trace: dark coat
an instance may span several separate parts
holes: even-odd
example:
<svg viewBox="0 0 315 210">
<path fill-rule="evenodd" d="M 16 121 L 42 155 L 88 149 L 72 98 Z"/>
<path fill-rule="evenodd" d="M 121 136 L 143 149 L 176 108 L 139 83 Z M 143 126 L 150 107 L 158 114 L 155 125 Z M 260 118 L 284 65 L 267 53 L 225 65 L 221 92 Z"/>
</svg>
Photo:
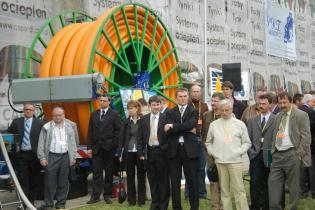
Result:
<svg viewBox="0 0 315 210">
<path fill-rule="evenodd" d="M 30 141 L 32 149 L 32 151 L 37 157 L 37 153 L 38 141 L 41 129 L 44 124 L 45 123 L 41 120 L 34 118 L 33 117 L 30 133 Z M 10 133 L 15 134 L 16 134 L 15 138 L 15 144 L 16 142 L 19 146 L 19 148 L 21 148 L 24 132 L 24 117 L 19 117 L 21 118 L 14 119 L 9 127 L 7 131 Z"/>
<path fill-rule="evenodd" d="M 97 154 L 99 150 L 100 149 L 104 149 L 102 150 L 109 151 L 114 149 L 118 146 L 120 127 L 121 129 L 121 120 L 120 120 L 118 112 L 109 108 L 105 115 L 104 121 L 103 124 L 100 120 L 100 110 L 97 110 L 92 113 L 90 117 L 89 124 L 87 142 L 87 149 L 92 149 L 93 154 Z"/>
<path fill-rule="evenodd" d="M 309 117 L 310 121 L 310 128 L 312 140 L 311 145 L 311 153 L 314 154 L 315 154 L 315 111 L 307 106 L 306 105 L 302 105 L 299 109 L 307 113 Z"/>
<path fill-rule="evenodd" d="M 147 143 L 148 144 L 150 136 L 150 122 L 151 114 L 147 114 L 141 118 L 139 123 L 139 133 L 137 141 L 137 146 L 138 156 L 144 156 L 145 154 L 144 155 Z M 157 136 L 161 150 L 165 152 L 167 151 L 168 144 L 167 143 L 166 133 L 164 131 L 164 127 L 166 123 L 166 115 L 160 113 L 159 118 L 157 132 Z"/>
<path fill-rule="evenodd" d="M 189 158 L 198 158 L 200 153 L 199 152 L 199 146 L 197 140 L 196 134 L 190 132 L 193 128 L 197 128 L 198 114 L 197 110 L 192 107 L 188 105 L 183 115 L 182 123 L 181 120 L 181 115 L 178 106 L 172 109 L 167 115 L 167 124 L 173 124 L 173 128 L 167 132 L 168 145 L 167 156 L 169 158 L 174 158 L 177 152 L 177 148 L 179 145 L 179 137 L 183 135 L 184 141 L 184 145 L 186 153 Z"/>
</svg>

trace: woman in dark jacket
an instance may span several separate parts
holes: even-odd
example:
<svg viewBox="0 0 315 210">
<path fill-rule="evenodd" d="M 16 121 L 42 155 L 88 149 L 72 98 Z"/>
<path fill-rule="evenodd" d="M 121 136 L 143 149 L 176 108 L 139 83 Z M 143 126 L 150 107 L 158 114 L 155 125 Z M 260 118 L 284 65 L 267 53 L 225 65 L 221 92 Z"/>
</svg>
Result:
<svg viewBox="0 0 315 210">
<path fill-rule="evenodd" d="M 138 128 L 139 120 L 141 116 L 141 106 L 138 101 L 130 100 L 127 104 L 128 114 L 129 112 L 129 116 L 124 122 L 121 130 L 119 144 L 120 142 L 120 148 L 123 149 L 123 160 L 125 163 L 127 170 L 127 194 L 129 205 L 132 206 L 136 205 L 136 195 L 135 178 L 135 174 L 137 174 L 138 185 L 137 190 L 138 188 L 138 205 L 141 206 L 145 204 L 145 173 L 143 160 L 140 160 L 137 155 L 136 142 L 137 142 Z"/>
</svg>

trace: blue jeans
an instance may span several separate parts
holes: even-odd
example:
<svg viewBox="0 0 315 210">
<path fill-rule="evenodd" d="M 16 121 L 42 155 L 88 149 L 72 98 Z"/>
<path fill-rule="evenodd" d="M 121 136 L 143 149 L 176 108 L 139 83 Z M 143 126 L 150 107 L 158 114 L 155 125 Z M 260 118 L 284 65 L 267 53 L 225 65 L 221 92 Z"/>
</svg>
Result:
<svg viewBox="0 0 315 210">
<path fill-rule="evenodd" d="M 202 141 L 201 137 L 197 137 L 200 149 L 200 154 L 198 160 L 198 177 L 199 193 L 199 197 L 206 197 L 207 195 L 205 180 L 205 176 L 206 172 L 205 173 L 206 161 L 206 153 L 204 145 L 202 142 Z M 186 183 L 185 185 L 185 197 L 188 197 L 189 191 Z"/>
</svg>

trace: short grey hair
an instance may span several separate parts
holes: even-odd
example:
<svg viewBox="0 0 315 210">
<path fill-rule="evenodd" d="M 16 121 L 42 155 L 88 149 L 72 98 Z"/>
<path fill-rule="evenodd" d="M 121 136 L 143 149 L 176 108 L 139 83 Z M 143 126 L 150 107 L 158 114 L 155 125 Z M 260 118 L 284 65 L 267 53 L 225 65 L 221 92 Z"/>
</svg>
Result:
<svg viewBox="0 0 315 210">
<path fill-rule="evenodd" d="M 315 99 L 315 96 L 310 94 L 305 94 L 303 99 L 303 103 L 305 104 L 314 99 Z"/>
<path fill-rule="evenodd" d="M 228 107 L 233 108 L 233 106 L 230 100 L 231 99 L 224 99 L 220 101 L 219 104 L 220 108 L 227 106 L 230 106 Z"/>
</svg>

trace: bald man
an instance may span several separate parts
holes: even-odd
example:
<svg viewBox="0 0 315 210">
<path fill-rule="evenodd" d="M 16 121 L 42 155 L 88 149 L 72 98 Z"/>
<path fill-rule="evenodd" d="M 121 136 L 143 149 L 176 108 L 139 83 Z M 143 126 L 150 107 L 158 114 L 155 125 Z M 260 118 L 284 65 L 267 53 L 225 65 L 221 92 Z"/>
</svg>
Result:
<svg viewBox="0 0 315 210">
<path fill-rule="evenodd" d="M 70 166 L 74 165 L 76 160 L 75 159 L 77 150 L 76 141 L 76 134 L 72 124 L 67 120 L 65 118 L 65 113 L 63 107 L 55 107 L 52 112 L 52 121 L 45 124 L 41 130 L 38 145 L 37 155 L 41 165 L 44 167 L 45 171 L 44 198 L 44 205 L 38 208 L 42 210 L 52 209 L 54 206 L 54 198 L 55 196 L 57 201 L 55 205 L 55 209 L 64 209 L 65 207 L 69 187 L 69 183 L 68 179 Z"/>
</svg>

